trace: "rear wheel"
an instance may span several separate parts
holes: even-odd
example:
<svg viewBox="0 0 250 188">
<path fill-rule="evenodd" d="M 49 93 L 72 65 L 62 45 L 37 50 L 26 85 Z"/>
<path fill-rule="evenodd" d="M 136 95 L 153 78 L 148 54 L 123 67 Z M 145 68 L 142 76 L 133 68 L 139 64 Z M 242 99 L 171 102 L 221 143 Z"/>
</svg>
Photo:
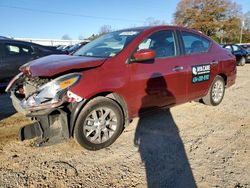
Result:
<svg viewBox="0 0 250 188">
<path fill-rule="evenodd" d="M 225 91 L 225 83 L 224 79 L 220 76 L 217 75 L 214 80 L 209 90 L 207 95 L 201 99 L 203 100 L 203 101 L 206 105 L 215 106 L 219 105 L 223 99 Z"/>
<path fill-rule="evenodd" d="M 242 66 L 244 66 L 246 63 L 246 58 L 245 57 L 241 57 L 240 62 L 239 60 L 239 65 Z"/>
<path fill-rule="evenodd" d="M 116 102 L 111 99 L 103 97 L 97 97 L 89 102 L 82 110 L 79 115 L 78 119 L 77 119 L 74 131 L 74 137 L 77 142 L 83 147 L 90 150 L 98 150 L 106 147 L 112 144 L 118 137 L 121 133 L 123 129 L 124 123 L 124 118 L 123 113 L 120 107 Z"/>
</svg>

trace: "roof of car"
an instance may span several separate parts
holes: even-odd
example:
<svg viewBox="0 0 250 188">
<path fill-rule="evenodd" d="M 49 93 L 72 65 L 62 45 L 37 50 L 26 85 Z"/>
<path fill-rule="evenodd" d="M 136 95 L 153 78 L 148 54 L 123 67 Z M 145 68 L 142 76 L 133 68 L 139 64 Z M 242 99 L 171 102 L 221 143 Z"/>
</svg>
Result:
<svg viewBox="0 0 250 188">
<path fill-rule="evenodd" d="M 173 25 L 159 25 L 155 26 L 146 26 L 136 27 L 124 29 L 121 30 L 145 30 L 150 29 L 165 28 L 163 27 L 168 28 L 174 28 L 185 29 L 197 31 L 197 30 L 194 29 L 181 26 Z"/>
<path fill-rule="evenodd" d="M 125 29 L 125 31 L 132 30 L 140 30 L 155 29 L 165 27 L 173 27 L 175 26 L 163 25 L 160 25 L 156 26 L 147 26 L 135 27 L 118 30 L 120 31 L 124 31 Z"/>
<path fill-rule="evenodd" d="M 0 41 L 1 42 L 13 43 L 20 44 L 24 44 L 28 45 L 37 46 L 42 48 L 46 48 L 46 46 L 43 46 L 39 44 L 31 42 L 24 41 L 11 39 L 5 38 L 7 39 L 2 38 Z"/>
<path fill-rule="evenodd" d="M 12 39 L 4 36 L 0 36 L 0 38 L 1 40 L 6 39 Z"/>
<path fill-rule="evenodd" d="M 179 29 L 186 30 L 199 34 L 203 35 L 201 34 L 204 34 L 200 31 L 194 29 L 181 26 L 173 25 L 160 25 L 156 26 L 148 26 L 136 27 L 124 29 L 118 30 L 119 31 L 142 31 L 156 29 L 154 30 L 163 29 Z"/>
</svg>

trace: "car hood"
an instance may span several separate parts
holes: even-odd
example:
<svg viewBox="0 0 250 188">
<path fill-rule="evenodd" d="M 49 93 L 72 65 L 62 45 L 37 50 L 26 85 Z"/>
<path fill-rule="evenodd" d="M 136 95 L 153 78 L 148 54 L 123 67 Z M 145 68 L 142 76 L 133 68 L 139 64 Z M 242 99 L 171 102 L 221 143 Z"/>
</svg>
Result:
<svg viewBox="0 0 250 188">
<path fill-rule="evenodd" d="M 20 70 L 26 74 L 30 74 L 33 76 L 43 76 L 48 77 L 56 75 L 67 71 L 80 69 L 96 67 L 101 65 L 105 62 L 106 58 L 102 58 L 88 57 L 81 56 L 61 55 L 51 55 L 49 56 L 43 57 L 36 60 L 34 60 L 29 63 L 24 65 L 25 66 L 20 67 Z"/>
</svg>

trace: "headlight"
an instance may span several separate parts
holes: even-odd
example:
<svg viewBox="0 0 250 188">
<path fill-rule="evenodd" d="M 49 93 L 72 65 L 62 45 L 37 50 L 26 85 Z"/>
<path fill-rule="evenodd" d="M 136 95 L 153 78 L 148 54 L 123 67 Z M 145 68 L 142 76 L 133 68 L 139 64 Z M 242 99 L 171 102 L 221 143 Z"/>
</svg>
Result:
<svg viewBox="0 0 250 188">
<path fill-rule="evenodd" d="M 50 107 L 50 108 L 59 106 L 64 102 L 64 97 L 66 93 L 67 90 L 78 83 L 81 77 L 81 74 L 75 73 L 71 73 L 73 74 L 68 74 L 60 77 L 44 85 L 26 99 L 25 99 L 21 102 L 21 106 L 26 109 L 29 110 L 37 110 L 46 108 Z"/>
</svg>

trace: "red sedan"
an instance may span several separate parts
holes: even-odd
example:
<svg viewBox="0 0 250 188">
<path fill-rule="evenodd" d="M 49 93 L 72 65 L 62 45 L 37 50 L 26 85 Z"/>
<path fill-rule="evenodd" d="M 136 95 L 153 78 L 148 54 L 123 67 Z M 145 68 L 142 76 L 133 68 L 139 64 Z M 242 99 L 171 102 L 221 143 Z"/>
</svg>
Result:
<svg viewBox="0 0 250 188">
<path fill-rule="evenodd" d="M 52 55 L 35 60 L 25 65 L 20 68 L 21 73 L 14 78 L 7 87 L 7 91 L 11 93 L 11 98 L 16 109 L 35 120 L 33 124 L 22 128 L 20 132 L 21 140 L 39 137 L 38 144 L 43 144 L 52 140 L 69 138 L 73 136 L 80 145 L 91 150 L 97 150 L 108 146 L 114 142 L 121 133 L 125 126 L 135 117 L 140 116 L 149 111 L 154 111 L 161 108 L 166 108 L 193 100 L 201 100 L 204 104 L 215 106 L 221 103 L 226 88 L 234 84 L 236 77 L 236 62 L 235 57 L 208 37 L 196 31 L 185 28 L 172 26 L 159 26 L 155 27 L 145 27 L 128 29 L 112 32 L 97 39 L 81 48 L 72 55 Z"/>
</svg>

